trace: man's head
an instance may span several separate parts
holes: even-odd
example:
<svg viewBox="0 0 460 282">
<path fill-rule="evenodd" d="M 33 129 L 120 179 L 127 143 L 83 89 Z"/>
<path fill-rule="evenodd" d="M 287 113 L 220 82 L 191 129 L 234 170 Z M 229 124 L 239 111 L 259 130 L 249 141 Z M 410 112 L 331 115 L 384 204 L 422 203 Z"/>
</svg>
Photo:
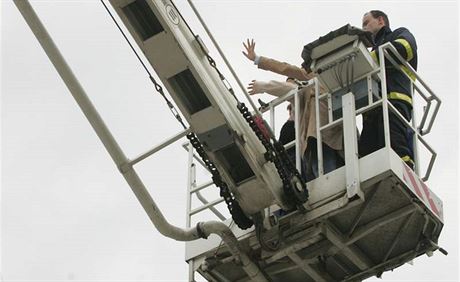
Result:
<svg viewBox="0 0 460 282">
<path fill-rule="evenodd" d="M 385 26 L 390 27 L 388 17 L 384 12 L 377 10 L 372 10 L 364 14 L 362 22 L 362 26 L 363 30 L 371 32 L 374 36 L 378 33 L 383 26 Z"/>
</svg>

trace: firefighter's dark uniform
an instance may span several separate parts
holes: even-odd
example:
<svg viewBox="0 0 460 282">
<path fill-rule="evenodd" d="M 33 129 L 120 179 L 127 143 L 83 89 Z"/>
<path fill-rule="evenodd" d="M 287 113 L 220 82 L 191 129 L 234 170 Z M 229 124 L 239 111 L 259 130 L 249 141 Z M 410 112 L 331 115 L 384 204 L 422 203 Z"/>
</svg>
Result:
<svg viewBox="0 0 460 282">
<path fill-rule="evenodd" d="M 410 75 L 410 79 L 387 60 L 385 62 L 386 74 L 387 92 L 388 98 L 392 105 L 410 122 L 412 115 L 411 79 L 415 80 L 414 74 L 401 64 L 403 71 Z M 399 28 L 394 31 L 384 25 L 374 38 L 375 44 L 372 53 L 373 57 L 378 61 L 378 46 L 382 45 L 387 42 L 391 42 L 395 47 L 400 55 L 416 70 L 417 68 L 417 48 L 414 36 L 405 28 Z M 371 153 L 384 146 L 384 131 L 382 109 L 383 108 L 379 107 L 363 115 L 363 128 L 359 142 L 359 151 L 361 157 Z M 391 147 L 410 167 L 414 166 L 410 134 L 407 128 L 399 118 L 389 110 L 389 118 Z"/>
</svg>

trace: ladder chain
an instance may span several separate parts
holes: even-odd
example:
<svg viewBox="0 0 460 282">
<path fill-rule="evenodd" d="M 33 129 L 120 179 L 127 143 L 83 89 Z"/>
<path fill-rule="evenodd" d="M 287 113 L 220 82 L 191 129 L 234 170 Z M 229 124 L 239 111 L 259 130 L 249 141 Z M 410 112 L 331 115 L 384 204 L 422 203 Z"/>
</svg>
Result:
<svg viewBox="0 0 460 282">
<path fill-rule="evenodd" d="M 213 58 L 207 53 L 203 50 L 209 63 L 211 67 L 215 69 L 220 78 L 224 85 L 237 102 L 239 102 L 238 98 L 237 98 L 233 89 L 228 81 L 225 77 L 220 71 L 217 67 L 217 66 Z M 224 84 L 226 83 L 224 82 L 227 82 L 228 86 Z"/>
<path fill-rule="evenodd" d="M 149 74 L 149 77 L 151 81 L 154 85 L 157 92 L 162 96 L 166 103 L 169 109 L 176 119 L 183 127 L 185 129 L 187 128 L 184 123 L 179 113 L 172 103 L 171 102 L 166 96 L 164 93 L 162 86 L 156 82 L 154 78 Z"/>
<path fill-rule="evenodd" d="M 265 158 L 269 161 L 273 162 L 282 181 L 283 185 L 283 191 L 287 200 L 292 206 L 296 206 L 303 211 L 303 203 L 305 203 L 308 198 L 308 191 L 306 188 L 305 183 L 302 179 L 300 174 L 289 157 L 284 147 L 280 142 L 273 138 L 273 145 L 270 141 L 263 133 L 261 129 L 255 121 L 256 117 L 252 115 L 244 103 L 238 103 L 237 107 L 244 118 L 267 151 L 265 154 Z"/>
<path fill-rule="evenodd" d="M 286 196 L 291 203 L 293 203 L 299 207 L 299 209 L 303 209 L 303 204 L 308 198 L 308 192 L 299 172 L 297 170 L 290 159 L 283 145 L 274 139 L 274 147 L 264 136 L 260 128 L 256 125 L 252 115 L 251 114 L 248 109 L 236 96 L 233 89 L 227 80 L 217 67 L 215 60 L 210 56 L 202 44 L 199 44 L 211 67 L 214 68 L 222 82 L 227 82 L 228 86 L 224 84 L 224 85 L 235 99 L 238 102 L 237 107 L 252 129 L 267 150 L 265 156 L 267 160 L 274 162 L 274 163 L 283 182 L 283 188 Z M 180 15 L 195 38 L 198 39 L 197 35 L 193 31 L 179 12 Z M 300 184 L 300 186 L 295 184 Z"/>
<path fill-rule="evenodd" d="M 198 139 L 194 132 L 192 132 L 188 134 L 187 133 L 187 137 L 194 148 L 211 173 L 212 175 L 212 179 L 215 185 L 220 188 L 220 196 L 223 197 L 227 205 L 229 211 L 238 227 L 244 230 L 252 226 L 253 224 L 252 220 L 245 215 L 241 207 L 230 190 L 228 186 L 222 177 L 214 163 L 210 160 L 201 143 Z"/>
</svg>

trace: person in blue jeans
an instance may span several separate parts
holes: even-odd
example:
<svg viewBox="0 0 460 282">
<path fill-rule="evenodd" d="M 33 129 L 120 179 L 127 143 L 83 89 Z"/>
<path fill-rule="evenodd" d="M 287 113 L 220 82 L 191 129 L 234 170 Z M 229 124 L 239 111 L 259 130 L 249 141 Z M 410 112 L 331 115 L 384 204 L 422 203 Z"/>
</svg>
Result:
<svg viewBox="0 0 460 282">
<path fill-rule="evenodd" d="M 328 120 L 328 105 L 322 100 L 319 104 L 319 109 L 316 109 L 315 102 L 315 92 L 313 87 L 310 85 L 299 89 L 299 110 L 300 123 L 299 121 L 300 152 L 303 157 L 302 174 L 304 180 L 309 181 L 319 176 L 316 143 L 317 137 L 316 118 L 316 112 L 319 112 L 320 125 L 323 126 Z M 258 56 L 255 52 L 255 42 L 248 39 L 246 43 L 242 43 L 245 49 L 242 53 L 260 69 L 273 72 L 290 78 L 285 83 L 271 81 L 267 83 L 253 80 L 248 86 L 249 94 L 267 93 L 276 96 L 280 96 L 285 94 L 289 91 L 298 87 L 297 83 L 291 83 L 295 80 L 302 81 L 308 81 L 315 77 L 315 74 L 308 70 L 283 62 L 263 56 Z M 343 129 L 340 125 L 326 130 L 321 133 L 322 140 L 323 160 L 323 171 L 327 173 L 343 165 Z M 320 86 L 320 93 L 324 93 L 325 90 Z"/>
<path fill-rule="evenodd" d="M 319 177 L 318 164 L 318 158 L 316 137 L 307 134 L 306 142 L 301 142 L 300 150 L 303 152 L 301 162 L 301 177 L 307 182 Z M 343 142 L 341 140 L 341 131 L 337 134 L 323 136 L 323 144 L 322 148 L 323 154 L 323 170 L 325 174 L 330 172 L 344 165 L 344 161 L 342 156 L 343 150 L 332 149 L 328 144 L 332 144 L 336 145 Z M 286 94 L 291 90 L 297 87 L 294 79 L 288 78 L 286 82 L 276 81 L 270 81 L 266 82 L 254 80 L 248 85 L 248 93 L 251 95 L 266 93 L 278 97 Z M 284 146 L 295 139 L 294 111 L 292 107 L 292 100 L 288 106 L 289 119 L 284 124 L 280 132 L 279 140 Z M 295 146 L 286 151 L 294 164 L 295 162 Z M 309 129 L 303 129 L 306 131 L 315 132 L 315 126 Z M 305 128 L 305 124 L 300 123 L 299 129 Z M 313 112 L 306 115 L 310 118 L 314 116 Z M 311 119 L 310 125 L 314 126 L 315 121 Z M 322 112 L 323 117 L 327 113 L 324 108 Z M 309 105 L 313 107 L 311 99 Z M 302 96 L 300 100 L 305 100 Z M 301 134 L 301 138 L 306 135 Z"/>
<path fill-rule="evenodd" d="M 319 176 L 318 163 L 317 138 L 309 137 L 307 140 L 308 145 L 302 161 L 302 176 L 306 182 L 313 180 Z M 323 142 L 322 146 L 323 162 L 323 167 L 324 175 L 344 165 L 344 160 L 337 150 L 333 149 Z"/>
</svg>

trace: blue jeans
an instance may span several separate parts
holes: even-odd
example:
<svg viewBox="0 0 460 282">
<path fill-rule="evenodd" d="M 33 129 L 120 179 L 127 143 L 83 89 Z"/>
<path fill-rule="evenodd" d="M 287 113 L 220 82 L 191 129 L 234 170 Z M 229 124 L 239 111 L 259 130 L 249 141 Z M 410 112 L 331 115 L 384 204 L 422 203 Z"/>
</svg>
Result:
<svg viewBox="0 0 460 282">
<path fill-rule="evenodd" d="M 306 182 L 313 180 L 319 176 L 318 164 L 318 160 L 317 145 L 316 138 L 309 137 L 307 149 L 304 154 L 302 162 L 302 176 Z M 324 143 L 322 144 L 323 158 L 323 170 L 325 174 L 330 172 L 344 165 L 344 161 L 338 152 L 338 151 L 333 149 Z"/>
</svg>

